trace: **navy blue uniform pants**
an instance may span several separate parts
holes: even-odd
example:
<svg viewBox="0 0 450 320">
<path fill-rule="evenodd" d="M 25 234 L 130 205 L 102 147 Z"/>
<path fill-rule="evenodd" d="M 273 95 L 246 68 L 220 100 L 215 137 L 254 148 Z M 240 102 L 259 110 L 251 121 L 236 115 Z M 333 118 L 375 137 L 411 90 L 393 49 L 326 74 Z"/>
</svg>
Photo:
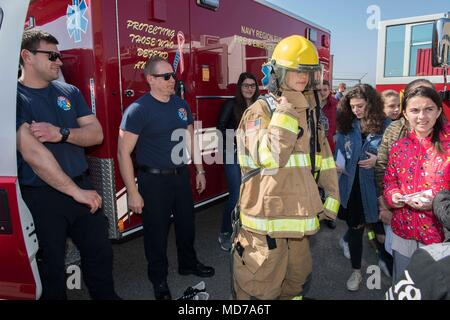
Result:
<svg viewBox="0 0 450 320">
<path fill-rule="evenodd" d="M 168 272 L 167 247 L 168 234 L 171 221 L 170 216 L 173 214 L 175 229 L 178 263 L 179 268 L 192 268 L 197 262 L 196 253 L 194 248 L 195 226 L 192 194 L 188 167 L 185 166 L 179 169 L 179 174 L 175 175 L 169 174 L 155 174 L 139 171 L 137 176 L 139 192 L 143 198 L 144 202 L 143 214 L 144 234 L 144 243 L 145 253 L 148 263 L 148 277 L 153 284 L 157 285 L 166 280 Z"/>
<path fill-rule="evenodd" d="M 66 285 L 65 256 L 66 240 L 69 235 L 80 252 L 81 258 L 81 267 L 83 274 L 83 279 L 86 284 L 93 299 L 116 299 L 113 283 L 112 268 L 112 247 L 108 238 L 107 219 L 99 210 L 93 215 L 88 207 L 75 201 L 70 197 L 56 190 L 49 186 L 37 187 L 21 186 L 21 192 L 24 200 L 32 214 L 36 229 L 40 250 L 39 254 L 41 258 L 38 264 L 43 288 L 42 299 L 66 299 Z M 93 189 L 87 176 L 82 176 L 74 180 L 82 189 Z"/>
</svg>

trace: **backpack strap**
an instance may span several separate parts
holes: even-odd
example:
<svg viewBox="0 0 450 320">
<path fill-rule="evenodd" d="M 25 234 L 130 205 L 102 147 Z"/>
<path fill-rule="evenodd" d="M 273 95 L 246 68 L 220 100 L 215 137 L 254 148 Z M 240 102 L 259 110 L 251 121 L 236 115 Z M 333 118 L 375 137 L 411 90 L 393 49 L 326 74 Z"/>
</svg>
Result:
<svg viewBox="0 0 450 320">
<path fill-rule="evenodd" d="M 258 98 L 258 100 L 264 100 L 270 114 L 270 117 L 271 119 L 276 108 L 275 98 L 271 95 L 270 94 L 266 94 L 264 95 L 260 95 Z"/>
</svg>

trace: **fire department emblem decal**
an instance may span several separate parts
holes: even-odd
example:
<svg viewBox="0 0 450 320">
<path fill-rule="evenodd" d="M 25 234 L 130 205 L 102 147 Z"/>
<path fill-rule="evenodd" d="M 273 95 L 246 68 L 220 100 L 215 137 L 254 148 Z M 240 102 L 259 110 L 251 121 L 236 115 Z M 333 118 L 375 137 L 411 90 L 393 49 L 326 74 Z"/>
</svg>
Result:
<svg viewBox="0 0 450 320">
<path fill-rule="evenodd" d="M 85 15 L 88 8 L 86 4 L 85 0 L 72 0 L 72 5 L 68 5 L 67 10 L 67 28 L 70 38 L 73 38 L 75 43 L 81 42 L 81 32 L 86 33 L 88 25 L 88 20 Z"/>
<path fill-rule="evenodd" d="M 62 109 L 66 111 L 70 110 L 71 108 L 71 103 L 69 99 L 63 96 L 59 96 L 57 99 L 57 105 Z"/>
<path fill-rule="evenodd" d="M 186 109 L 182 108 L 179 108 L 178 110 L 178 114 L 181 120 L 186 121 L 187 121 L 187 113 Z"/>
</svg>

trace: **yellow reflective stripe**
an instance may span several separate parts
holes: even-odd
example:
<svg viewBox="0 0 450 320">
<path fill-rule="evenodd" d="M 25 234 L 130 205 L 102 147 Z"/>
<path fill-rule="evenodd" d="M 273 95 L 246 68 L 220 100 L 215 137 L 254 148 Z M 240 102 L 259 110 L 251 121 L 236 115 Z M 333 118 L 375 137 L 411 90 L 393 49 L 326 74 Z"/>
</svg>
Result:
<svg viewBox="0 0 450 320">
<path fill-rule="evenodd" d="M 340 202 L 328 196 L 324 204 L 324 208 L 336 214 L 337 214 L 339 209 L 340 203 Z"/>
<path fill-rule="evenodd" d="M 289 159 L 285 167 L 309 167 L 311 166 L 310 157 L 308 154 L 292 154 L 289 158 Z"/>
<path fill-rule="evenodd" d="M 267 135 L 265 135 L 262 139 L 261 143 L 258 149 L 259 157 L 260 162 L 263 167 L 267 169 L 272 169 L 280 167 L 277 161 L 276 162 L 272 154 L 267 145 Z"/>
<path fill-rule="evenodd" d="M 267 134 L 262 138 L 258 149 L 259 157 L 259 161 L 262 167 L 268 169 L 272 169 L 279 168 L 279 163 L 274 157 L 272 153 L 267 145 Z M 284 167 L 310 167 L 311 165 L 310 157 L 308 154 L 304 154 L 296 153 L 298 154 L 293 154 L 289 157 L 288 161 Z"/>
<path fill-rule="evenodd" d="M 303 296 L 299 295 L 301 296 L 295 296 L 290 300 L 303 300 Z"/>
<path fill-rule="evenodd" d="M 280 127 L 284 129 L 288 130 L 294 133 L 294 134 L 298 134 L 299 130 L 298 121 L 297 119 L 288 115 L 275 112 L 272 117 L 271 121 L 269 125 L 274 126 Z"/>
<path fill-rule="evenodd" d="M 305 154 L 294 154 L 292 155 L 291 155 L 285 167 L 310 167 L 311 164 L 309 155 Z M 258 167 L 250 156 L 244 155 L 238 155 L 238 157 L 239 163 L 241 167 L 253 168 L 258 168 Z M 267 153 L 267 150 L 263 151 Z"/>
<path fill-rule="evenodd" d="M 251 157 L 246 155 L 238 155 L 238 159 L 240 167 L 252 168 L 253 169 L 258 168 L 258 166 L 256 165 Z"/>
<path fill-rule="evenodd" d="M 322 157 L 321 155 L 317 155 L 316 153 L 315 162 L 315 167 L 316 169 L 320 169 L 322 164 Z"/>
<path fill-rule="evenodd" d="M 335 162 L 332 156 L 328 158 L 324 158 L 322 161 L 322 163 L 321 170 L 325 170 L 332 169 L 336 168 Z"/>
<path fill-rule="evenodd" d="M 319 227 L 319 221 L 317 217 L 304 219 L 271 219 L 259 218 L 245 215 L 242 211 L 240 217 L 243 226 L 265 233 L 284 232 L 292 232 L 305 233 L 317 230 Z"/>
<path fill-rule="evenodd" d="M 368 234 L 368 239 L 371 240 L 375 239 L 375 232 L 373 231 L 369 231 Z"/>
</svg>

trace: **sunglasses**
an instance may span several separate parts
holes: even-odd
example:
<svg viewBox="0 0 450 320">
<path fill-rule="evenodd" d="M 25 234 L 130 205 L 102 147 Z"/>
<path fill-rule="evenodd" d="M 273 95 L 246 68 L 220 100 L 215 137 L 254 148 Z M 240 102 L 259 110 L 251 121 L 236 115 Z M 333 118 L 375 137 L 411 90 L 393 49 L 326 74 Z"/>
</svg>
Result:
<svg viewBox="0 0 450 320">
<path fill-rule="evenodd" d="M 155 77 L 159 78 L 157 77 L 161 77 L 166 81 L 168 81 L 171 77 L 175 80 L 176 80 L 176 76 L 175 72 L 173 72 L 171 73 L 155 74 L 153 74 L 151 75 Z"/>
<path fill-rule="evenodd" d="M 62 61 L 62 54 L 57 52 L 52 51 L 40 50 L 29 50 L 34 54 L 39 53 L 43 53 L 48 54 L 48 57 L 49 61 L 55 62 L 58 58 L 59 59 Z"/>
</svg>

